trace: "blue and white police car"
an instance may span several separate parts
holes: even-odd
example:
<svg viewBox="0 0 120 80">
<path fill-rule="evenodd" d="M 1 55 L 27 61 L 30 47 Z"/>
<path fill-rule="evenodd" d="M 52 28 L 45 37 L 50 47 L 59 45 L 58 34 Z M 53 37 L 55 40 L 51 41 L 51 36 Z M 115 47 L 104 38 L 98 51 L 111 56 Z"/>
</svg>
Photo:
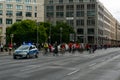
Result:
<svg viewBox="0 0 120 80">
<path fill-rule="evenodd" d="M 29 44 L 30 45 L 23 44 L 25 45 L 22 45 L 15 50 L 13 54 L 13 59 L 22 58 L 28 58 L 33 57 L 38 58 L 39 51 L 38 50 L 35 45 Z"/>
</svg>

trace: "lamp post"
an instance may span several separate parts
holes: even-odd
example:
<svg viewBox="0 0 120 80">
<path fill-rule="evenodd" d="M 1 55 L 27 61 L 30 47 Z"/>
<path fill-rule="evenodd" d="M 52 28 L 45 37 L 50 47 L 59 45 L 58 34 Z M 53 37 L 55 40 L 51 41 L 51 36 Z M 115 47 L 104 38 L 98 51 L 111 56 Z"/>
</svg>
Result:
<svg viewBox="0 0 120 80">
<path fill-rule="evenodd" d="M 48 43 L 51 44 L 51 23 L 50 25 L 49 34 L 48 39 Z"/>
<path fill-rule="evenodd" d="M 62 27 L 60 27 L 60 45 L 62 42 Z"/>
<path fill-rule="evenodd" d="M 37 41 L 36 46 L 38 49 L 38 43 L 39 39 L 38 32 L 38 27 L 40 23 L 38 21 L 37 24 L 37 39 L 36 43 Z"/>
<path fill-rule="evenodd" d="M 11 40 L 11 45 L 14 43 L 12 43 L 14 35 L 14 34 L 10 34 Z"/>
<path fill-rule="evenodd" d="M 48 19 L 50 23 L 49 35 L 48 40 L 49 38 L 49 42 L 51 45 L 51 17 L 52 16 L 48 15 Z"/>
</svg>

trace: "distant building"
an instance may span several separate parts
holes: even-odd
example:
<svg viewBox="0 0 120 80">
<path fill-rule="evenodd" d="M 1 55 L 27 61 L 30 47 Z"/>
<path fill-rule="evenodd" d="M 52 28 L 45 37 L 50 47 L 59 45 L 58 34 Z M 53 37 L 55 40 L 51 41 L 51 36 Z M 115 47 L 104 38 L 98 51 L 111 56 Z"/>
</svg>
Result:
<svg viewBox="0 0 120 80">
<path fill-rule="evenodd" d="M 35 20 L 37 22 L 48 21 L 48 19 L 51 23 L 56 24 L 57 21 L 61 21 L 66 22 L 72 27 L 74 28 L 75 32 L 75 40 L 81 43 L 87 44 L 86 43 L 101 45 L 105 44 L 114 45 L 115 45 L 120 43 L 120 24 L 111 14 L 104 6 L 103 4 L 98 1 L 100 0 L 0 0 L 0 41 L 1 43 L 5 43 L 6 41 L 6 27 L 8 27 L 15 22 L 27 19 Z M 8 36 L 10 36 L 9 34 Z"/>
<path fill-rule="evenodd" d="M 98 1 L 100 0 L 45 0 L 45 21 L 50 19 L 53 24 L 56 24 L 57 21 L 60 21 L 67 22 L 72 28 L 73 26 L 76 33 L 76 40 L 81 43 L 87 43 L 101 45 L 105 44 L 112 45 L 116 45 L 120 40 L 120 38 L 118 34 L 120 33 L 120 30 L 119 23 L 111 14 L 104 6 L 103 4 Z"/>
<path fill-rule="evenodd" d="M 0 0 L 0 30 L 1 28 L 0 33 L 0 42 L 5 44 L 6 42 L 6 29 L 8 27 L 12 24 L 16 22 L 28 19 L 35 20 L 38 22 L 44 21 L 44 15 L 43 17 L 44 13 L 44 0 Z M 11 36 L 9 35 L 7 35 L 7 36 Z"/>
</svg>

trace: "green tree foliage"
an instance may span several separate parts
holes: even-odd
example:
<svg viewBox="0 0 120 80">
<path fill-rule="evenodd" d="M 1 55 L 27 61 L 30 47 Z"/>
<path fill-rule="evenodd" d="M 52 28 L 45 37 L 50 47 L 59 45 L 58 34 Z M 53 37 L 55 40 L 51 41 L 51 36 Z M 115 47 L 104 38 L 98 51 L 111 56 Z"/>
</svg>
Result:
<svg viewBox="0 0 120 80">
<path fill-rule="evenodd" d="M 6 33 L 7 39 L 7 43 L 10 42 L 10 34 L 14 34 L 13 41 L 13 42 L 21 44 L 21 43 L 26 42 L 31 42 L 36 43 L 37 41 L 37 34 L 38 36 L 38 42 L 41 43 L 46 42 L 44 41 L 48 41 L 50 42 L 51 40 L 51 43 L 54 43 L 56 40 L 59 44 L 60 42 L 60 34 L 62 33 L 62 42 L 67 42 L 65 43 L 69 42 L 70 33 L 74 33 L 74 31 L 73 27 L 69 26 L 67 23 L 61 22 L 57 22 L 56 25 L 52 25 L 51 23 L 47 22 L 43 22 L 39 23 L 39 24 L 34 21 L 30 20 L 22 20 L 24 21 L 14 23 L 11 27 L 8 27 Z M 50 34 L 50 30 L 51 32 L 51 38 L 49 38 Z M 62 28 L 62 32 L 61 32 L 60 28 Z"/>
<path fill-rule="evenodd" d="M 24 42 L 31 42 L 36 43 L 37 41 L 37 31 L 38 33 L 38 39 L 39 41 L 38 42 L 40 43 L 46 40 L 47 38 L 46 30 L 43 25 L 39 25 L 41 24 L 37 25 L 35 21 L 29 20 L 25 20 L 23 21 L 14 23 L 12 26 L 7 28 L 6 35 L 9 36 L 9 37 L 6 38 L 8 38 L 7 41 L 9 42 L 10 41 L 10 34 L 14 34 L 13 41 L 16 43 L 22 44 L 20 43 Z"/>
<path fill-rule="evenodd" d="M 63 42 L 64 42 L 68 43 L 70 38 L 69 34 L 70 36 L 70 33 L 74 33 L 74 31 L 73 27 L 69 26 L 67 23 L 63 22 L 57 22 L 55 26 L 53 27 L 52 28 L 52 38 L 51 36 L 52 40 L 52 41 L 56 41 L 60 43 L 60 35 L 62 30 L 62 43 Z M 61 27 L 62 29 L 61 31 L 60 29 Z"/>
</svg>

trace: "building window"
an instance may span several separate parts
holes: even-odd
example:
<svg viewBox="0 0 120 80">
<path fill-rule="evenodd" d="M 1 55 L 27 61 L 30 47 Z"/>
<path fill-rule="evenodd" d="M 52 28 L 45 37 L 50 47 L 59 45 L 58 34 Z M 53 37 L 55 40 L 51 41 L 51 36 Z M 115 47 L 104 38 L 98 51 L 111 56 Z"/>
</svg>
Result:
<svg viewBox="0 0 120 80">
<path fill-rule="evenodd" d="M 95 4 L 88 4 L 87 6 L 87 10 L 95 10 Z"/>
<path fill-rule="evenodd" d="M 0 11 L 0 15 L 3 15 L 3 11 L 1 9 Z"/>
<path fill-rule="evenodd" d="M 76 8 L 78 10 L 84 10 L 84 4 L 80 5 L 77 5 Z"/>
<path fill-rule="evenodd" d="M 76 14 L 77 17 L 84 17 L 84 11 L 77 11 Z"/>
<path fill-rule="evenodd" d="M 12 0 L 6 0 L 6 2 L 12 2 Z"/>
<path fill-rule="evenodd" d="M 81 19 L 79 20 L 76 21 L 76 26 L 84 26 L 84 19 Z"/>
<path fill-rule="evenodd" d="M 95 0 L 90 0 L 90 2 L 95 2 Z"/>
<path fill-rule="evenodd" d="M 47 6 L 46 9 L 48 11 L 54 11 L 54 6 Z"/>
<path fill-rule="evenodd" d="M 0 9 L 3 9 L 3 4 L 0 4 Z"/>
<path fill-rule="evenodd" d="M 94 43 L 94 36 L 88 36 L 88 43 Z"/>
<path fill-rule="evenodd" d="M 49 4 L 53 4 L 53 0 L 49 0 Z"/>
<path fill-rule="evenodd" d="M 31 2 L 31 0 L 25 0 L 26 5 L 27 4 L 30 4 Z"/>
<path fill-rule="evenodd" d="M 87 11 L 87 16 L 90 17 L 91 16 L 95 16 L 95 11 L 93 10 L 89 11 Z"/>
<path fill-rule="evenodd" d="M 79 2 L 83 2 L 83 0 L 79 0 Z"/>
<path fill-rule="evenodd" d="M 54 12 L 47 12 L 46 16 L 47 18 L 52 17 L 54 17 Z"/>
<path fill-rule="evenodd" d="M 6 24 L 12 24 L 12 19 L 6 19 Z"/>
<path fill-rule="evenodd" d="M 74 5 L 67 5 L 66 8 L 66 10 L 74 10 Z"/>
<path fill-rule="evenodd" d="M 16 10 L 22 10 L 23 8 L 23 6 L 21 5 L 16 5 Z"/>
<path fill-rule="evenodd" d="M 56 17 L 59 18 L 64 17 L 64 12 L 56 12 Z"/>
<path fill-rule="evenodd" d="M 59 0 L 60 5 L 62 2 L 63 4 L 63 0 Z"/>
<path fill-rule="evenodd" d="M 26 12 L 26 17 L 32 17 L 32 12 Z"/>
<path fill-rule="evenodd" d="M 84 36 L 78 36 L 77 39 L 80 43 L 84 43 Z"/>
<path fill-rule="evenodd" d="M 62 5 L 58 5 L 60 6 L 56 6 L 56 11 L 63 11 L 64 10 L 64 6 Z"/>
<path fill-rule="evenodd" d="M 6 8 L 8 9 L 12 9 L 13 7 L 13 5 L 11 4 L 6 4 Z"/>
<path fill-rule="evenodd" d="M 23 1 L 21 0 L 16 0 L 16 3 L 21 3 Z"/>
<path fill-rule="evenodd" d="M 77 34 L 84 34 L 84 29 L 77 29 Z"/>
<path fill-rule="evenodd" d="M 2 18 L 0 18 L 0 24 L 2 24 Z"/>
<path fill-rule="evenodd" d="M 69 3 L 73 3 L 73 0 L 69 0 Z"/>
<path fill-rule="evenodd" d="M 88 19 L 87 21 L 87 25 L 90 26 L 95 26 L 95 19 Z"/>
<path fill-rule="evenodd" d="M 88 34 L 94 34 L 94 30 L 95 29 L 92 28 L 88 29 Z"/>
<path fill-rule="evenodd" d="M 70 26 L 74 27 L 74 21 L 72 20 L 67 20 L 67 24 Z"/>
<path fill-rule="evenodd" d="M 7 11 L 6 14 L 6 16 L 13 16 L 13 11 Z"/>
<path fill-rule="evenodd" d="M 22 16 L 22 11 L 17 11 L 16 14 L 16 16 Z"/>
<path fill-rule="evenodd" d="M 17 22 L 23 21 L 20 19 L 16 19 L 16 23 Z"/>
<path fill-rule="evenodd" d="M 26 10 L 28 11 L 32 11 L 32 6 L 26 6 Z"/>
<path fill-rule="evenodd" d="M 66 12 L 66 17 L 73 17 L 74 16 L 74 12 L 72 12 L 68 11 L 70 12 Z"/>
<path fill-rule="evenodd" d="M 35 13 L 35 17 L 37 17 L 37 13 Z"/>
<path fill-rule="evenodd" d="M 38 1 L 34 0 L 34 4 L 35 3 Z"/>
</svg>

